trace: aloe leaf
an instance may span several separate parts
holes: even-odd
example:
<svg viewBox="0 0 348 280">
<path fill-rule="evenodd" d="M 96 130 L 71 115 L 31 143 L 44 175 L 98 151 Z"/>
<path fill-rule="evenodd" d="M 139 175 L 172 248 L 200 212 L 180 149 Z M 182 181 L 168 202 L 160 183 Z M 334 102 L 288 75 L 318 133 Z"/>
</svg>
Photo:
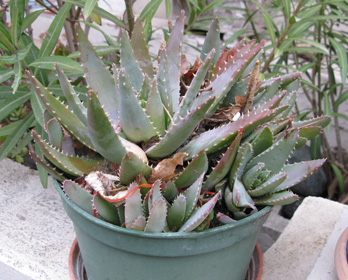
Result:
<svg viewBox="0 0 348 280">
<path fill-rule="evenodd" d="M 75 156 L 75 152 L 74 145 L 72 137 L 65 132 L 65 135 L 63 137 L 61 147 L 61 151 L 66 154 L 73 156 Z"/>
<path fill-rule="evenodd" d="M 180 110 L 173 116 L 174 122 L 177 122 L 180 118 L 181 117 L 185 117 L 189 112 L 192 107 L 192 104 L 198 95 L 200 89 L 210 67 L 213 55 L 215 51 L 216 50 L 214 50 L 207 54 L 205 59 L 201 66 L 200 66 L 189 87 L 180 104 Z"/>
<path fill-rule="evenodd" d="M 119 136 L 115 131 L 106 114 L 99 100 L 94 92 L 90 92 L 88 100 L 88 112 L 87 116 L 88 122 L 88 131 L 92 141 L 93 145 L 98 152 L 107 159 L 119 165 L 127 151 Z"/>
<path fill-rule="evenodd" d="M 179 229 L 182 225 L 184 221 L 185 216 L 186 204 L 186 197 L 182 194 L 180 194 L 174 201 L 170 208 L 168 210 L 167 217 L 167 221 L 168 225 L 171 230 L 171 231 L 175 231 Z"/>
<path fill-rule="evenodd" d="M 151 209 L 155 203 L 159 200 L 164 199 L 163 195 L 162 195 L 160 187 L 161 187 L 161 181 L 158 180 L 154 182 L 149 192 L 148 205 L 148 209 L 150 213 Z"/>
<path fill-rule="evenodd" d="M 131 229 L 140 231 L 144 231 L 146 224 L 146 218 L 143 216 L 139 216 L 134 222 L 132 226 L 131 224 Z"/>
<path fill-rule="evenodd" d="M 104 220 L 110 223 L 120 226 L 120 220 L 119 220 L 117 208 L 111 203 L 107 201 L 101 197 L 97 194 L 93 195 L 93 207 L 99 216 Z"/>
<path fill-rule="evenodd" d="M 145 108 L 146 104 L 146 102 L 148 99 L 151 87 L 151 83 L 149 78 L 147 74 L 145 74 L 141 90 L 140 91 L 138 94 L 138 98 L 141 104 L 142 108 Z M 154 83 L 155 81 L 151 82 Z"/>
<path fill-rule="evenodd" d="M 219 191 L 216 195 L 205 204 L 191 215 L 191 216 L 183 225 L 179 230 L 179 232 L 188 232 L 192 231 L 196 228 L 208 217 L 215 206 L 221 193 Z"/>
<path fill-rule="evenodd" d="M 209 112 L 213 112 L 219 104 L 224 98 L 230 90 L 233 84 L 237 81 L 237 77 L 241 72 L 247 61 L 240 59 L 235 62 L 234 64 L 229 67 L 220 75 L 209 85 L 209 89 L 207 91 L 203 91 L 194 101 L 190 109 L 194 108 L 198 106 L 213 96 L 216 97 L 215 101 L 211 108 Z"/>
<path fill-rule="evenodd" d="M 127 32 L 123 31 L 122 33 L 121 46 L 120 50 L 121 52 L 120 56 L 121 58 L 121 67 L 124 68 L 129 76 L 132 86 L 135 90 L 139 92 L 141 89 L 144 77 L 143 73 L 136 59 Z"/>
<path fill-rule="evenodd" d="M 57 148 L 59 150 L 61 150 L 62 143 L 63 137 L 63 132 L 60 124 L 56 119 L 52 118 L 52 119 L 48 121 L 46 126 L 47 132 L 49 139 L 49 143 L 53 146 Z"/>
<path fill-rule="evenodd" d="M 203 189 L 206 190 L 212 190 L 215 186 L 218 183 L 228 174 L 235 159 L 240 143 L 241 139 L 243 135 L 243 130 L 241 130 L 236 137 L 233 142 L 224 154 L 218 163 L 213 169 L 213 170 L 207 177 L 206 181 L 204 182 Z"/>
<path fill-rule="evenodd" d="M 245 188 L 243 184 L 238 177 L 236 178 L 235 178 L 233 187 L 232 191 L 233 203 L 238 207 L 245 208 L 243 207 L 251 208 L 255 208 L 254 204 L 255 204 L 253 200 L 248 193 Z"/>
<path fill-rule="evenodd" d="M 319 159 L 317 160 L 307 161 L 290 164 L 285 165 L 282 169 L 282 172 L 284 172 L 288 175 L 286 180 L 275 189 L 274 188 L 273 192 L 278 192 L 289 188 L 295 185 L 304 180 L 311 175 L 316 171 L 323 165 L 326 160 L 327 159 Z"/>
<path fill-rule="evenodd" d="M 58 121 L 80 141 L 88 147 L 92 149 L 94 148 L 91 142 L 87 128 L 74 113 L 67 109 L 65 105 L 63 104 L 50 93 L 41 83 L 37 81 L 35 77 L 30 74 L 30 72 L 26 72 L 26 73 L 36 92 L 36 95 L 39 99 L 39 101 L 43 102 L 45 106 Z"/>
<path fill-rule="evenodd" d="M 234 204 L 233 199 L 233 193 L 229 187 L 226 187 L 224 193 L 224 200 L 227 207 L 230 212 L 235 212 L 239 211 L 238 207 Z"/>
<path fill-rule="evenodd" d="M 238 150 L 237 155 L 233 163 L 229 176 L 229 183 L 232 190 L 234 182 L 237 179 L 241 179 L 241 177 L 244 171 L 245 167 L 252 157 L 253 153 L 252 146 L 250 143 L 245 143 L 240 146 Z"/>
<path fill-rule="evenodd" d="M 255 181 L 258 177 L 262 171 L 264 169 L 265 165 L 263 162 L 259 162 L 259 163 L 250 169 L 246 172 L 244 174 L 242 178 L 242 181 L 246 189 L 248 190 L 252 188 Z"/>
<path fill-rule="evenodd" d="M 13 99 L 5 99 L 0 101 L 0 121 L 1 121 L 9 115 L 13 110 L 17 108 L 24 103 L 30 98 L 30 93 L 26 93 L 25 95 L 20 95 Z"/>
<path fill-rule="evenodd" d="M 146 179 L 149 178 L 152 172 L 152 168 L 145 163 L 135 155 L 133 153 L 129 152 L 123 157 L 120 168 L 120 182 L 125 185 L 129 184 L 135 180 L 138 174 L 142 174 Z"/>
<path fill-rule="evenodd" d="M 270 108 L 275 107 L 283 97 L 285 95 L 281 94 L 276 96 L 266 103 L 260 107 L 256 109 L 241 117 L 236 121 L 202 133 L 198 137 L 194 138 L 187 144 L 182 148 L 177 151 L 189 154 L 186 158 L 187 159 L 193 158 L 197 154 L 203 149 L 209 154 L 230 145 L 236 136 L 239 129 L 244 129 L 244 135 L 247 135 L 255 128 L 262 123 L 269 120 L 269 119 L 283 111 L 283 109 L 279 108 L 275 110 L 270 110 Z M 220 137 L 216 137 L 217 134 Z"/>
<path fill-rule="evenodd" d="M 32 124 L 33 123 L 35 119 L 33 113 L 29 113 L 23 120 L 17 128 L 17 129 L 12 132 L 6 139 L 2 144 L 0 150 L 0 161 L 6 157 L 16 145 L 21 138 L 22 138 L 24 134 Z"/>
<path fill-rule="evenodd" d="M 178 196 L 179 192 L 177 188 L 173 182 L 171 181 L 170 181 L 161 189 L 163 197 L 170 203 L 172 203 L 174 199 Z"/>
<path fill-rule="evenodd" d="M 65 3 L 59 10 L 59 11 L 55 16 L 47 32 L 43 42 L 40 49 L 38 57 L 40 58 L 43 57 L 50 56 L 56 46 L 57 43 L 62 29 L 66 19 L 70 11 L 70 9 L 72 5 L 69 3 Z"/>
<path fill-rule="evenodd" d="M 129 76 L 124 69 L 121 69 L 119 76 L 120 86 L 120 121 L 122 130 L 127 137 L 129 139 L 133 142 L 147 141 L 157 134 L 148 117 L 139 103 L 135 94 L 133 90 Z"/>
<path fill-rule="evenodd" d="M 161 200 L 156 201 L 152 208 L 151 209 L 144 231 L 147 232 L 158 233 L 163 231 L 166 226 L 167 206 L 167 202 L 163 199 L 159 199 Z"/>
<path fill-rule="evenodd" d="M 98 169 L 104 160 L 102 159 L 92 159 L 82 158 L 71 156 L 66 155 L 55 148 L 51 146 L 43 140 L 41 138 L 36 131 L 32 130 L 32 135 L 36 143 L 46 158 L 60 169 L 74 176 L 82 176 Z"/>
<path fill-rule="evenodd" d="M 273 136 L 272 131 L 268 128 L 270 127 L 265 127 L 257 136 L 251 143 L 253 147 L 254 155 L 255 156 L 259 155 L 261 153 L 273 145 Z"/>
<path fill-rule="evenodd" d="M 125 198 L 125 224 L 127 228 L 130 228 L 138 217 L 143 215 L 142 200 L 141 196 L 140 189 L 138 188 L 129 196 Z M 137 185 L 136 183 L 132 183 L 129 187 L 128 189 L 128 193 L 129 193 L 138 186 Z"/>
<path fill-rule="evenodd" d="M 160 141 L 156 144 L 148 149 L 146 152 L 147 155 L 152 158 L 161 158 L 171 154 L 173 152 L 185 142 L 194 130 L 199 123 L 203 120 L 205 115 L 207 111 L 215 100 L 215 98 L 211 98 L 205 103 L 191 112 L 185 117 L 181 119 L 178 123 L 172 125 L 170 129 Z"/>
<path fill-rule="evenodd" d="M 93 197 L 92 194 L 91 194 L 76 183 L 73 181 L 69 180 L 65 180 L 63 183 L 63 189 L 68 198 L 75 204 L 90 214 L 93 215 L 94 211 L 93 212 L 92 201 Z"/>
<path fill-rule="evenodd" d="M 188 219 L 194 210 L 195 208 L 201 192 L 202 186 L 203 181 L 205 173 L 202 173 L 198 179 L 183 193 L 186 198 L 186 202 L 185 219 Z"/>
<path fill-rule="evenodd" d="M 198 153 L 198 154 L 188 165 L 180 174 L 175 181 L 175 184 L 177 188 L 185 188 L 190 186 L 198 179 L 201 174 L 207 172 L 208 166 L 208 159 L 206 154 L 204 150 L 203 150 Z"/>
<path fill-rule="evenodd" d="M 287 160 L 290 156 L 295 147 L 299 134 L 298 130 L 293 130 L 287 137 L 277 142 L 269 148 L 257 156 L 252 159 L 248 164 L 246 168 L 247 170 L 254 166 L 260 162 L 264 162 L 268 169 L 274 173 L 278 173 L 282 168 Z"/>
<path fill-rule="evenodd" d="M 181 61 L 182 41 L 184 26 L 184 18 L 185 20 L 184 12 L 182 12 L 177 19 L 169 38 L 166 49 L 166 56 L 164 56 L 165 59 L 162 58 L 160 64 L 165 63 L 166 65 L 165 77 L 166 81 L 166 94 L 165 98 L 168 99 L 168 103 L 169 105 L 168 109 L 171 115 L 178 110 L 180 93 L 180 79 Z M 159 76 L 156 80 L 161 80 Z M 162 101 L 164 102 L 162 96 Z"/>
<path fill-rule="evenodd" d="M 140 19 L 138 18 L 135 23 L 131 39 L 131 43 L 134 53 L 134 55 L 139 64 L 139 65 L 143 72 L 144 73 L 146 74 L 152 79 L 154 75 L 154 72 L 152 63 L 151 58 L 146 40 L 142 23 Z"/>
<path fill-rule="evenodd" d="M 292 127 L 296 128 L 311 127 L 315 126 L 319 126 L 323 128 L 327 126 L 331 121 L 331 117 L 327 116 L 321 116 L 319 117 L 307 120 L 302 121 L 292 122 Z"/>
<path fill-rule="evenodd" d="M 100 102 L 104 107 L 105 111 L 108 115 L 109 120 L 114 127 L 117 127 L 119 120 L 118 109 L 119 111 L 119 102 L 117 94 L 116 95 L 114 80 L 112 76 L 105 66 L 101 59 L 98 56 L 96 52 L 81 29 L 79 27 L 78 32 L 79 45 L 81 50 L 81 58 L 83 65 L 83 69 L 85 73 L 88 84 L 98 95 Z"/>
<path fill-rule="evenodd" d="M 29 153 L 31 157 L 36 163 L 36 164 L 40 166 L 54 178 L 59 181 L 64 181 L 65 179 L 65 178 L 62 173 L 59 173 L 56 169 L 51 167 L 48 163 L 43 160 L 34 152 L 29 150 Z"/>
<path fill-rule="evenodd" d="M 60 67 L 60 65 L 56 65 L 56 69 L 58 74 L 59 81 L 65 97 L 66 98 L 69 105 L 69 106 L 85 126 L 87 126 L 87 115 L 86 117 L 87 112 L 86 108 L 84 106 L 70 83 L 68 79 Z"/>
<path fill-rule="evenodd" d="M 213 63 L 216 64 L 220 54 L 220 34 L 219 19 L 215 18 L 211 24 L 204 42 L 200 56 L 201 60 L 204 60 L 209 52 L 214 49 L 215 50 L 215 54 L 213 59 Z"/>
<path fill-rule="evenodd" d="M 261 104 L 270 100 L 280 89 L 281 80 L 280 77 L 277 79 L 272 80 L 271 84 L 262 92 L 256 95 L 254 99 L 254 104 Z"/>
<path fill-rule="evenodd" d="M 165 134 L 166 122 L 166 116 L 158 89 L 156 79 L 154 79 L 148 96 L 145 109 L 149 119 L 160 136 L 162 136 Z"/>
<path fill-rule="evenodd" d="M 247 191 L 250 196 L 255 197 L 265 195 L 272 192 L 275 189 L 287 178 L 287 174 L 285 172 L 281 172 L 279 173 L 278 173 L 269 178 L 267 181 L 253 189 L 250 189 Z"/>
<path fill-rule="evenodd" d="M 259 199 L 255 199 L 255 204 L 259 206 L 270 205 L 285 205 L 290 204 L 294 202 L 300 198 L 297 195 L 290 191 L 281 191 L 283 192 L 279 192 L 271 194 L 267 196 L 263 197 Z"/>
</svg>

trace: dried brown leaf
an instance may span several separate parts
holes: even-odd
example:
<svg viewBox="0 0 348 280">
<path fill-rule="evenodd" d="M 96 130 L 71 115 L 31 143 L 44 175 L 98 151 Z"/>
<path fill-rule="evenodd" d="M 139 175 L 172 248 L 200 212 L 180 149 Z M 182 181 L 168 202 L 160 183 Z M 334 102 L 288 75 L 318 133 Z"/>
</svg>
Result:
<svg viewBox="0 0 348 280">
<path fill-rule="evenodd" d="M 148 181 L 149 183 L 153 183 L 157 180 L 166 181 L 174 177 L 176 168 L 179 165 L 183 165 L 183 158 L 188 154 L 184 153 L 177 153 L 171 158 L 165 159 L 159 162 L 157 166 L 153 169 L 152 173 Z"/>
</svg>

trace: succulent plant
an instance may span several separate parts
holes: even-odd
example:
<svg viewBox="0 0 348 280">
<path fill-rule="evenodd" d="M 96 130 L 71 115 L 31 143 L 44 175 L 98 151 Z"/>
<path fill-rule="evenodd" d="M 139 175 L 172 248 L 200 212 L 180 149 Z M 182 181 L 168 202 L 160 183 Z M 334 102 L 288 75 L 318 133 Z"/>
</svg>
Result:
<svg viewBox="0 0 348 280">
<path fill-rule="evenodd" d="M 187 232 L 230 222 L 250 215 L 265 205 L 285 204 L 293 202 L 298 197 L 288 189 L 310 175 L 323 164 L 325 160 L 316 160 L 291 164 L 286 163 L 293 150 L 319 134 L 330 120 L 327 116 L 296 123 L 290 113 L 296 99 L 299 72 L 262 81 L 259 78 L 259 59 L 265 42 L 257 43 L 253 40 L 240 42 L 230 49 L 225 49 L 220 53 L 218 19 L 213 21 L 199 58 L 189 67 L 182 52 L 184 17 L 183 12 L 178 18 L 165 45 L 161 46 L 157 60 L 152 61 L 146 42 L 141 22 L 137 21 L 130 40 L 126 31 L 121 33 L 120 64 L 109 69 L 103 63 L 82 31 L 78 34 L 83 68 L 89 89 L 86 103 L 82 102 L 64 73 L 57 64 L 58 79 L 65 97 L 58 99 L 44 87 L 27 71 L 27 75 L 37 95 L 46 108 L 44 115 L 46 136 L 33 131 L 33 136 L 42 153 L 42 158 L 32 152 L 32 157 L 56 179 L 60 181 L 67 196 L 76 204 L 90 214 L 114 224 L 136 230 L 151 232 L 163 232 L 172 231 Z"/>
</svg>

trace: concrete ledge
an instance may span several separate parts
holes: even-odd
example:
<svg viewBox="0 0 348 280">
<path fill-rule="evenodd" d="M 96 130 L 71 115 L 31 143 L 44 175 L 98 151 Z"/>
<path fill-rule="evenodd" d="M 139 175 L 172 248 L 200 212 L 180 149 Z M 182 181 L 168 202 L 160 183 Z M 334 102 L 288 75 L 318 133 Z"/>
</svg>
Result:
<svg viewBox="0 0 348 280">
<path fill-rule="evenodd" d="M 334 263 L 334 253 L 336 242 L 339 236 L 348 225 L 348 206 L 326 199 L 314 197 L 308 197 L 302 203 L 279 238 L 273 245 L 264 255 L 264 273 L 262 279 L 268 280 L 285 279 L 294 279 L 299 280 L 303 279 L 320 280 L 330 280 L 337 279 Z"/>
<path fill-rule="evenodd" d="M 68 268 L 68 256 L 71 244 L 75 236 L 71 222 L 64 212 L 59 196 L 50 183 L 47 190 L 42 188 L 37 172 L 13 161 L 8 159 L 5 159 L 0 162 L 0 217 L 1 221 L 0 244 L 0 260 L 3 264 L 0 268 L 1 272 L 6 271 L 4 267 L 8 266 L 18 271 L 28 277 L 27 279 L 44 280 L 60 280 L 69 279 Z M 12 277 L 5 277 L 0 279 L 22 279 L 15 276 L 18 274 L 13 274 Z"/>
</svg>

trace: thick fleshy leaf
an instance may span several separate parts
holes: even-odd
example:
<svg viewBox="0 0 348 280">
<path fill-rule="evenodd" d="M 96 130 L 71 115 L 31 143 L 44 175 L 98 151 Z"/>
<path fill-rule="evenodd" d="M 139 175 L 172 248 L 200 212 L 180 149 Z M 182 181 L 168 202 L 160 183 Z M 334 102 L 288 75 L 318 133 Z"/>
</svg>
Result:
<svg viewBox="0 0 348 280">
<path fill-rule="evenodd" d="M 95 159 L 81 158 L 67 155 L 59 151 L 55 148 L 51 146 L 43 140 L 41 138 L 37 133 L 37 132 L 33 130 L 32 135 L 40 149 L 46 158 L 56 166 L 60 169 L 74 176 L 82 176 L 96 170 L 100 168 L 104 161 L 104 159 Z"/>
<path fill-rule="evenodd" d="M 152 168 L 145 163 L 135 155 L 133 153 L 129 152 L 123 157 L 120 168 L 120 182 L 125 185 L 129 184 L 135 180 L 137 175 L 142 174 L 145 178 L 149 178 L 152 172 Z"/>
<path fill-rule="evenodd" d="M 204 177 L 205 173 L 204 173 L 183 193 L 186 198 L 186 202 L 185 219 L 188 219 L 194 210 L 195 208 L 200 195 L 201 190 Z"/>
<path fill-rule="evenodd" d="M 49 139 L 50 144 L 57 148 L 59 150 L 61 150 L 63 137 L 63 132 L 60 123 L 54 118 L 53 118 L 47 122 L 47 132 Z"/>
<path fill-rule="evenodd" d="M 308 127 L 319 126 L 323 128 L 327 126 L 331 121 L 331 117 L 329 116 L 321 116 L 319 117 L 307 120 L 295 122 L 291 123 L 294 128 L 301 128 Z"/>
<path fill-rule="evenodd" d="M 168 225 L 171 230 L 171 231 L 175 231 L 181 227 L 184 221 L 185 216 L 186 204 L 186 197 L 182 194 L 180 194 L 174 201 L 170 208 L 169 208 L 167 216 L 167 221 Z"/>
<path fill-rule="evenodd" d="M 253 153 L 252 146 L 251 144 L 246 142 L 240 146 L 238 150 L 237 155 L 233 163 L 229 176 L 229 183 L 232 190 L 234 182 L 237 179 L 241 180 L 241 177 L 244 172 L 245 167 L 252 157 Z"/>
<path fill-rule="evenodd" d="M 287 178 L 287 174 L 285 172 L 281 172 L 269 178 L 267 181 L 253 189 L 248 190 L 249 195 L 253 197 L 255 197 L 265 195 L 271 192 L 283 182 Z"/>
<path fill-rule="evenodd" d="M 77 95 L 75 91 L 70 83 L 68 79 L 62 70 L 59 65 L 56 65 L 56 69 L 58 74 L 59 81 L 65 97 L 69 105 L 69 106 L 85 126 L 87 126 L 87 120 L 86 113 L 87 115 L 86 109 Z"/>
<path fill-rule="evenodd" d="M 131 227 L 130 228 L 134 230 L 143 231 L 144 231 L 146 224 L 146 218 L 143 216 L 139 216 L 135 221 Z"/>
<path fill-rule="evenodd" d="M 125 69 L 129 76 L 132 86 L 135 90 L 139 92 L 141 89 L 144 77 L 144 75 L 135 57 L 131 43 L 129 39 L 128 34 L 126 31 L 122 31 L 121 48 L 121 55 L 120 53 L 121 61 L 121 67 Z M 137 48 L 139 47 L 138 45 Z"/>
<path fill-rule="evenodd" d="M 152 208 L 151 209 L 144 231 L 147 232 L 158 233 L 163 231 L 166 225 L 167 208 L 167 204 L 165 200 L 163 199 L 159 199 L 161 200 L 156 201 Z"/>
<path fill-rule="evenodd" d="M 261 162 L 265 163 L 267 168 L 274 173 L 278 173 L 282 168 L 290 156 L 294 149 L 298 138 L 299 134 L 298 130 L 294 130 L 288 134 L 287 137 L 277 142 L 269 148 L 257 156 L 252 159 L 248 164 L 246 168 L 247 170 Z"/>
<path fill-rule="evenodd" d="M 119 76 L 120 86 L 120 121 L 122 130 L 129 140 L 136 142 L 147 141 L 157 134 L 154 128 L 145 112 L 141 106 L 133 90 L 131 83 L 130 78 L 125 69 L 121 69 Z"/>
<path fill-rule="evenodd" d="M 274 192 L 276 192 L 284 190 L 289 188 L 295 185 L 304 180 L 311 175 L 316 171 L 323 165 L 326 160 L 327 159 L 319 159 L 317 160 L 307 161 L 290 164 L 286 165 L 282 168 L 282 172 L 284 172 L 288 175 L 286 180 L 275 189 L 274 188 Z"/>
<path fill-rule="evenodd" d="M 216 195 L 205 204 L 191 215 L 191 216 L 184 224 L 179 230 L 179 232 L 188 232 L 192 231 L 196 228 L 208 217 L 215 206 L 221 193 L 219 191 Z"/>
<path fill-rule="evenodd" d="M 175 184 L 177 188 L 185 188 L 190 186 L 198 179 L 201 174 L 207 172 L 208 166 L 208 159 L 206 154 L 203 149 L 188 165 L 180 174 L 175 181 Z"/>
<path fill-rule="evenodd" d="M 259 155 L 261 153 L 273 145 L 273 135 L 271 131 L 268 127 L 265 127 L 257 136 L 251 143 L 253 147 L 254 155 L 255 156 Z"/>
<path fill-rule="evenodd" d="M 98 215 L 104 220 L 110 223 L 117 225 L 121 225 L 120 222 L 117 209 L 113 204 L 100 197 L 98 194 L 94 194 L 96 195 L 93 195 L 93 206 Z"/>
<path fill-rule="evenodd" d="M 138 188 L 130 195 L 125 199 L 125 224 L 127 228 L 130 228 L 133 224 L 138 218 L 138 217 L 143 216 L 142 198 L 141 197 L 140 189 Z M 128 193 L 129 193 L 138 186 L 134 183 L 130 185 L 128 189 Z"/>
<path fill-rule="evenodd" d="M 243 130 L 241 130 L 238 134 L 233 142 L 224 154 L 218 163 L 213 169 L 213 170 L 207 177 L 206 181 L 204 182 L 203 189 L 206 190 L 212 190 L 215 186 L 218 183 L 227 175 L 230 170 L 236 156 L 237 151 L 239 147 L 241 139 L 243 135 Z"/>
<path fill-rule="evenodd" d="M 29 150 L 29 153 L 31 157 L 36 163 L 36 164 L 40 166 L 54 178 L 59 181 L 64 181 L 65 179 L 65 177 L 54 168 L 51 167 L 48 163 L 43 160 L 34 152 Z"/>
<path fill-rule="evenodd" d="M 160 136 L 162 136 L 165 134 L 166 122 L 166 116 L 158 89 L 156 79 L 154 79 L 149 93 L 145 107 L 146 113 L 149 119 Z"/>
<path fill-rule="evenodd" d="M 220 36 L 219 19 L 215 18 L 211 24 L 204 42 L 200 56 L 201 60 L 204 60 L 209 52 L 214 49 L 215 51 L 214 60 L 213 58 L 213 63 L 216 64 L 220 54 Z"/>
<path fill-rule="evenodd" d="M 290 204 L 294 202 L 300 198 L 297 195 L 290 191 L 283 191 L 281 192 L 274 193 L 262 198 L 255 200 L 255 204 L 260 206 L 265 205 L 283 205 Z"/>
<path fill-rule="evenodd" d="M 201 65 L 197 71 L 189 87 L 180 104 L 180 110 L 174 115 L 173 119 L 174 119 L 176 123 L 180 118 L 180 117 L 184 117 L 190 112 L 188 111 L 192 109 L 192 104 L 198 95 L 203 82 L 206 77 L 207 73 L 208 70 L 211 64 L 212 58 L 215 51 L 215 49 L 208 54 L 207 55 L 204 61 Z"/>
<path fill-rule="evenodd" d="M 250 169 L 246 172 L 244 174 L 242 178 L 242 181 L 246 189 L 248 190 L 252 188 L 256 179 L 257 179 L 260 174 L 265 166 L 266 165 L 262 162 L 259 163 Z"/>
<path fill-rule="evenodd" d="M 259 125 L 264 122 L 275 116 L 284 110 L 283 108 L 271 109 L 271 108 L 275 107 L 284 96 L 282 93 L 260 107 L 256 109 L 241 117 L 236 121 L 202 133 L 198 137 L 194 138 L 186 145 L 182 148 L 179 149 L 179 152 L 184 152 L 188 154 L 187 158 L 189 159 L 195 156 L 202 148 L 209 154 L 230 145 L 236 136 L 238 130 L 243 129 L 246 136 L 248 134 Z M 217 134 L 220 137 L 216 137 Z"/>
<path fill-rule="evenodd" d="M 147 155 L 152 158 L 161 158 L 169 155 L 173 152 L 185 142 L 197 126 L 204 118 L 207 111 L 215 100 L 216 99 L 212 98 L 205 103 L 201 106 L 197 108 L 179 121 L 177 124 L 173 124 L 171 128 L 162 139 L 158 143 L 146 150 Z"/>
<path fill-rule="evenodd" d="M 87 127 L 82 123 L 80 119 L 55 97 L 38 81 L 36 79 L 31 73 L 27 71 L 26 73 L 28 77 L 34 88 L 37 97 L 43 102 L 45 106 L 56 119 L 81 142 L 93 150 L 93 146 L 90 139 Z"/>
<path fill-rule="evenodd" d="M 148 46 L 146 42 L 145 36 L 141 20 L 138 18 L 135 23 L 132 35 L 131 42 L 132 47 L 134 52 L 134 55 L 138 62 L 141 69 L 142 69 L 143 73 L 147 74 L 150 78 L 153 78 L 154 74 L 154 72 L 150 54 L 149 51 Z"/>
<path fill-rule="evenodd" d="M 156 180 L 158 181 L 154 182 L 149 192 L 148 203 L 148 208 L 150 213 L 151 211 L 151 210 L 155 203 L 160 200 L 165 200 L 161 192 L 161 188 L 160 190 L 161 185 L 161 181 L 160 180 Z"/>
<path fill-rule="evenodd" d="M 115 86 L 113 77 L 107 69 L 102 61 L 99 57 L 86 36 L 83 31 L 79 27 L 78 32 L 79 45 L 81 52 L 81 57 L 83 70 L 86 76 L 87 83 L 98 95 L 100 102 L 104 107 L 105 111 L 108 115 L 109 120 L 114 127 L 117 127 L 119 120 L 118 110 L 119 108 L 119 102 L 118 97 L 115 91 Z"/>
<path fill-rule="evenodd" d="M 76 183 L 73 181 L 69 180 L 65 180 L 63 183 L 63 189 L 68 198 L 75 204 L 90 214 L 93 215 L 94 210 L 93 212 L 92 201 L 93 197 L 92 194 L 91 194 Z"/>
<path fill-rule="evenodd" d="M 240 178 L 236 178 L 234 182 L 232 193 L 233 193 L 233 203 L 238 207 L 244 208 L 245 207 L 251 208 L 255 208 L 253 199 L 250 196 L 246 190 L 243 184 L 239 179 Z"/>
</svg>

